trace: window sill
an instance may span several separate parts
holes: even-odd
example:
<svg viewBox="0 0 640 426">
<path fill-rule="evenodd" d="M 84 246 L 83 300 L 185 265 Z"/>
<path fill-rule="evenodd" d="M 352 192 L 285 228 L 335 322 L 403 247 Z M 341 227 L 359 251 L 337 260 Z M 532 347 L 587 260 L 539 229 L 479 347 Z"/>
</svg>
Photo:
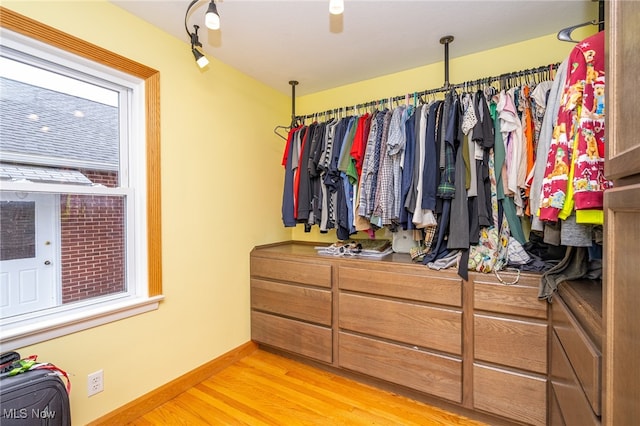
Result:
<svg viewBox="0 0 640 426">
<path fill-rule="evenodd" d="M 112 303 L 107 306 L 101 306 L 67 314 L 48 321 L 20 327 L 11 327 L 0 332 L 0 343 L 4 352 L 20 348 L 84 330 L 158 309 L 159 304 L 165 297 L 160 295 L 142 299 L 127 300 L 117 304 Z"/>
</svg>

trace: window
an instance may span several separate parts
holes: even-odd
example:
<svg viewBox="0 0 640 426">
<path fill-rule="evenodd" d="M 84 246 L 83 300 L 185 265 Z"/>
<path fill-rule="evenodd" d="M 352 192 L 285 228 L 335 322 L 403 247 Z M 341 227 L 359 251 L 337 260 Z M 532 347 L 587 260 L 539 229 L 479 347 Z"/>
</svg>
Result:
<svg viewBox="0 0 640 426">
<path fill-rule="evenodd" d="M 159 200 L 158 72 L 33 21 L 3 9 L 0 60 L 0 248 L 0 340 L 4 347 L 18 347 L 156 308 L 161 297 Z"/>
</svg>

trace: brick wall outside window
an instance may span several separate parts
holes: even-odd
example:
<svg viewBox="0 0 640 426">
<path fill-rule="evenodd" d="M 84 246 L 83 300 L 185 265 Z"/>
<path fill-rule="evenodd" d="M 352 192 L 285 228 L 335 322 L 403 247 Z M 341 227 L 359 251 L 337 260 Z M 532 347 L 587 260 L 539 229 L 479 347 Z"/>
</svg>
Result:
<svg viewBox="0 0 640 426">
<path fill-rule="evenodd" d="M 61 258 L 62 304 L 99 296 L 117 293 L 125 291 L 125 260 L 124 199 L 120 197 L 72 194 L 64 194 L 60 196 L 61 220 Z M 92 182 L 111 187 L 117 186 L 117 174 L 82 171 Z"/>
</svg>

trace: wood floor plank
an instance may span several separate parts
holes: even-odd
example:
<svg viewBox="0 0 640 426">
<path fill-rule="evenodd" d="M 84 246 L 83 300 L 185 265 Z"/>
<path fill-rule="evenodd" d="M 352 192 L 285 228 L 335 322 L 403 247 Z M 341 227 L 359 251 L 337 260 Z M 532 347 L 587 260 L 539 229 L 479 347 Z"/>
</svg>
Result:
<svg viewBox="0 0 640 426">
<path fill-rule="evenodd" d="M 129 426 L 153 426 L 157 423 L 154 423 L 147 419 L 143 417 L 141 417 L 130 423 L 129 422 Z"/>
<path fill-rule="evenodd" d="M 242 424 L 252 424 L 258 426 L 267 426 L 273 423 L 274 420 L 267 415 L 256 411 L 251 407 L 237 404 L 232 399 L 221 393 L 211 390 L 201 383 L 192 388 L 189 392 L 196 396 L 205 404 L 210 405 L 223 414 L 213 417 L 223 423 L 233 424 L 232 419 L 237 423 Z"/>
<path fill-rule="evenodd" d="M 345 400 L 344 395 L 328 392 L 318 392 L 315 388 L 286 376 L 273 375 L 266 371 L 256 369 L 244 368 L 244 371 L 251 371 L 250 377 L 246 377 L 254 384 L 257 393 L 267 396 L 276 393 L 280 395 L 288 401 L 295 401 L 297 405 L 313 413 L 315 418 L 324 417 L 329 422 L 336 424 L 357 424 L 358 422 L 370 424 L 376 420 L 380 421 L 380 413 L 376 413 L 362 410 Z M 398 424 L 398 418 L 390 419 L 389 424 Z M 238 367 L 243 368 L 242 363 L 238 363 Z"/>
<path fill-rule="evenodd" d="M 214 419 L 218 422 L 225 424 L 247 424 L 250 420 L 253 424 L 257 424 L 255 417 L 246 415 L 241 411 L 230 413 L 229 407 L 223 404 L 219 399 L 213 398 L 197 389 L 191 389 L 177 398 L 185 410 L 192 410 L 197 412 L 203 418 L 203 422 Z M 263 424 L 268 426 L 268 423 Z"/>
<path fill-rule="evenodd" d="M 313 367 L 290 360 L 267 352 L 262 351 L 254 356 L 245 358 L 240 361 L 246 364 L 251 364 L 257 368 L 271 371 L 277 369 L 290 377 L 294 377 L 308 385 L 313 384 L 321 391 L 339 395 L 344 399 L 346 395 L 350 403 L 363 409 L 369 409 L 374 406 L 378 410 L 385 410 L 395 415 L 398 409 L 398 403 L 402 401 L 403 419 L 405 424 L 410 421 L 423 425 L 425 406 L 402 396 L 388 394 L 391 398 L 381 398 L 378 390 L 367 385 L 350 380 Z M 450 425 L 455 424 L 450 413 L 433 407 L 429 407 L 434 424 Z M 483 425 L 481 423 L 468 420 L 468 425 Z M 291 365 L 295 363 L 295 368 L 291 369 Z M 403 403 L 410 400 L 410 404 Z M 453 419 L 458 418 L 454 414 Z M 288 365 L 290 370 L 286 370 Z"/>
<path fill-rule="evenodd" d="M 287 396 L 275 391 L 275 389 L 268 387 L 261 388 L 253 383 L 242 383 L 226 377 L 220 379 L 216 378 L 203 382 L 204 386 L 209 387 L 246 406 L 251 408 L 255 411 L 265 412 L 275 419 L 276 424 L 284 424 L 294 419 L 301 422 L 306 423 L 318 418 L 320 414 L 301 403 L 298 399 L 288 399 Z"/>
<path fill-rule="evenodd" d="M 132 426 L 167 425 L 241 425 L 260 426 L 283 425 L 290 426 L 323 425 L 398 425 L 487 426 L 482 423 L 397 395 L 262 350 L 258 350 L 213 375 L 182 394 L 131 423 Z"/>
<path fill-rule="evenodd" d="M 314 384 L 309 380 L 305 380 L 304 376 L 298 377 L 294 375 L 285 374 L 281 378 L 277 376 L 270 376 L 262 370 L 255 369 L 262 373 L 254 375 L 254 381 L 266 384 L 280 383 L 278 390 L 299 401 L 306 400 L 323 413 L 340 413 L 340 420 L 349 421 L 350 424 L 357 421 L 367 422 L 375 420 L 379 422 L 383 419 L 387 420 L 389 424 L 397 424 L 402 423 L 408 426 L 412 424 L 420 425 L 422 422 L 408 422 L 407 416 L 397 417 L 395 410 L 385 410 L 384 404 L 380 404 L 380 400 L 376 399 L 376 404 L 363 404 L 356 394 L 349 394 L 327 387 L 332 376 L 327 376 L 325 381 Z M 372 388 L 366 388 L 365 393 L 371 393 Z M 358 413 L 356 417 L 352 416 L 353 412 Z"/>
<path fill-rule="evenodd" d="M 190 425 L 207 424 L 203 422 L 201 417 L 194 413 L 194 409 L 185 410 L 175 399 L 166 403 L 142 417 L 157 425 L 185 426 Z"/>
</svg>

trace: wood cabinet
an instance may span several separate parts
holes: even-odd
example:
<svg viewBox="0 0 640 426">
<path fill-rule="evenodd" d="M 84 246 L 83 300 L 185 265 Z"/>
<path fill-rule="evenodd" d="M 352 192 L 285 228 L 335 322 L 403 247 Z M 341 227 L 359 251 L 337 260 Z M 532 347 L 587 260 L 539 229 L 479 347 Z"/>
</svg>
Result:
<svg viewBox="0 0 640 426">
<path fill-rule="evenodd" d="M 458 403 L 462 402 L 462 281 L 459 277 L 441 277 L 427 269 L 405 268 L 399 267 L 390 272 L 388 265 L 364 265 L 360 267 L 342 264 L 338 266 L 339 367 L 359 372 L 405 386 Z"/>
<path fill-rule="evenodd" d="M 613 188 L 605 191 L 604 200 L 605 209 L 603 280 L 604 284 L 603 325 L 604 331 L 602 424 L 615 426 L 637 424 L 640 418 L 640 311 L 637 304 L 640 299 L 640 264 L 638 260 L 640 253 L 638 237 L 640 233 L 640 110 L 640 103 L 628 94 L 638 86 L 640 58 L 637 52 L 640 41 L 640 1 L 607 1 L 605 17 L 607 66 L 606 113 L 605 176 L 614 181 Z"/>
<path fill-rule="evenodd" d="M 552 303 L 552 313 L 551 362 L 550 375 L 554 398 L 550 409 L 558 412 L 552 425 L 561 424 L 599 425 L 602 412 L 602 371 L 601 338 L 602 334 L 601 303 L 602 289 L 600 283 L 587 280 L 560 283 L 557 296 Z"/>
<path fill-rule="evenodd" d="M 548 305 L 546 301 L 538 301 L 539 276 L 522 275 L 515 284 L 507 286 L 499 282 L 495 276 L 483 274 L 472 274 L 473 282 L 473 331 L 474 335 L 473 354 L 473 408 L 534 425 L 545 425 L 547 420 L 547 375 Z M 508 282 L 515 277 L 502 277 Z"/>
<path fill-rule="evenodd" d="M 547 393 L 548 303 L 537 300 L 539 275 L 522 274 L 514 285 L 501 284 L 495 275 L 470 272 L 468 281 L 462 280 L 454 270 L 434 271 L 421 264 L 414 264 L 406 254 L 395 254 L 376 260 L 319 255 L 312 244 L 288 242 L 255 248 L 251 254 L 252 339 L 260 344 L 320 362 L 335 370 L 380 381 L 399 391 L 405 390 L 463 408 L 466 414 L 476 412 L 479 417 L 493 419 L 500 424 L 545 425 L 547 420 Z"/>
<path fill-rule="evenodd" d="M 332 337 L 332 265 L 319 261 L 300 259 L 290 260 L 252 256 L 250 262 L 251 280 L 251 334 L 253 340 L 321 361 L 331 363 L 333 354 Z"/>
</svg>

